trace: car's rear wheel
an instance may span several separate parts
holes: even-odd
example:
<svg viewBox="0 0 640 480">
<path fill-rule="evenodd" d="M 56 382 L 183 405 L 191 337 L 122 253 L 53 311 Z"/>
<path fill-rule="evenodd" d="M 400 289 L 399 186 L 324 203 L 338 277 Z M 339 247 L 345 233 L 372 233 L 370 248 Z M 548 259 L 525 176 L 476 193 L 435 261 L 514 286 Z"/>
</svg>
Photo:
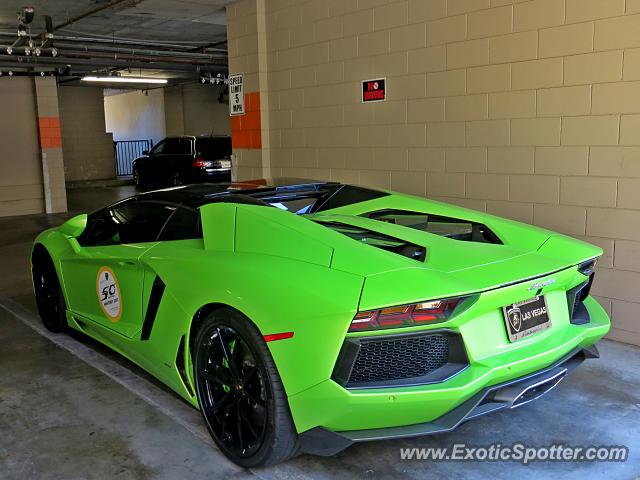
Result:
<svg viewBox="0 0 640 480">
<path fill-rule="evenodd" d="M 272 358 L 261 335 L 248 319 L 235 310 L 224 308 L 212 313 L 204 320 L 199 329 L 194 347 L 194 368 L 197 395 L 201 412 L 213 439 L 226 456 L 236 463 L 246 468 L 276 464 L 290 458 L 295 454 L 297 437 L 282 384 Z"/>
<path fill-rule="evenodd" d="M 66 306 L 63 294 L 53 262 L 48 253 L 41 248 L 39 248 L 34 251 L 32 258 L 32 275 L 34 286 L 36 301 L 39 313 L 45 327 L 52 332 L 61 332 L 67 327 L 66 312 Z"/>
<path fill-rule="evenodd" d="M 138 169 L 134 169 L 133 172 L 133 180 L 136 187 L 140 188 L 144 186 L 143 180 L 141 175 Z"/>
<path fill-rule="evenodd" d="M 183 185 L 184 181 L 183 180 L 182 174 L 179 172 L 175 172 L 171 179 L 171 184 L 174 186 L 178 186 Z"/>
</svg>

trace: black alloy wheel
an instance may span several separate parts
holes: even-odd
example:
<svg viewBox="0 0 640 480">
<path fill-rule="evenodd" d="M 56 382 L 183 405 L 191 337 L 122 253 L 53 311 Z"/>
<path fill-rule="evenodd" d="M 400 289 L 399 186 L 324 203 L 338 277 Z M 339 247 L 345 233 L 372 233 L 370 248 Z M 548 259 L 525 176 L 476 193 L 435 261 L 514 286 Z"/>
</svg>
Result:
<svg viewBox="0 0 640 480">
<path fill-rule="evenodd" d="M 32 276 L 37 306 L 41 318 L 45 327 L 49 330 L 57 333 L 63 331 L 67 325 L 66 318 L 66 306 L 55 268 L 51 259 L 46 252 L 39 250 L 35 250 L 32 259 Z"/>
<path fill-rule="evenodd" d="M 198 332 L 194 354 L 194 369 L 197 395 L 201 411 L 209 431 L 219 448 L 234 462 L 244 467 L 263 466 L 285 460 L 294 454 L 297 437 L 291 420 L 285 395 L 274 365 L 264 342 L 250 322 L 237 312 L 229 309 L 222 309 L 206 319 Z"/>
</svg>

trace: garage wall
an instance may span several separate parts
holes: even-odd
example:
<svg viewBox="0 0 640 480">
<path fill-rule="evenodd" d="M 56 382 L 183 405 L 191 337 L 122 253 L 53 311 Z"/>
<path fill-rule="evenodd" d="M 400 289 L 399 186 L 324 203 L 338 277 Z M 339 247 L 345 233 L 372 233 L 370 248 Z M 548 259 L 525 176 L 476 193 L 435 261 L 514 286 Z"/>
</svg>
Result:
<svg viewBox="0 0 640 480">
<path fill-rule="evenodd" d="M 164 88 L 165 121 L 167 135 L 190 135 L 231 134 L 230 121 L 228 113 L 228 104 L 225 97 L 223 103 L 218 100 L 223 86 L 205 85 L 197 83 Z"/>
<path fill-rule="evenodd" d="M 261 134 L 270 138 L 270 165 L 272 174 L 328 179 L 387 188 L 451 202 L 546 227 L 598 244 L 604 248 L 594 291 L 613 317 L 612 338 L 640 345 L 640 134 L 640 0 L 334 0 L 323 2 L 295 0 L 244 0 L 228 8 L 230 65 L 235 67 L 234 58 L 251 59 L 253 45 L 263 37 L 251 23 L 261 24 L 255 3 L 265 5 L 266 72 L 260 72 L 269 85 L 259 93 L 269 95 L 268 128 Z M 382 103 L 360 104 L 360 80 L 387 77 L 388 100 Z"/>
<path fill-rule="evenodd" d="M 100 88 L 59 86 L 58 91 L 62 140 L 65 168 L 65 176 L 67 181 L 77 181 L 115 178 L 115 165 L 112 134 L 106 132 L 105 123 L 103 90 Z"/>
<path fill-rule="evenodd" d="M 0 169 L 2 173 L 0 180 L 0 216 L 40 213 L 44 211 L 42 167 L 40 153 L 36 106 L 33 79 L 26 77 L 5 78 L 0 78 L 0 104 L 5 112 L 0 121 L 0 143 L 2 150 L 0 157 Z"/>
<path fill-rule="evenodd" d="M 144 92 L 139 90 L 104 96 L 105 125 L 106 131 L 112 133 L 114 141 L 152 139 L 154 144 L 166 137 L 165 117 L 164 94 L 162 89 L 155 89 Z"/>
</svg>

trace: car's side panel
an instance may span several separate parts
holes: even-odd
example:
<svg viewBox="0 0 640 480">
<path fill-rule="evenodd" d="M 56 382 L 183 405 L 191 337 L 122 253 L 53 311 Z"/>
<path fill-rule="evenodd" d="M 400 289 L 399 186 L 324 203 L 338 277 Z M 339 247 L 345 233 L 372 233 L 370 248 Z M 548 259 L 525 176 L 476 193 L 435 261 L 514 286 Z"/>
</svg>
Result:
<svg viewBox="0 0 640 480">
<path fill-rule="evenodd" d="M 158 314 L 158 318 L 154 325 L 152 335 L 148 341 L 142 341 L 126 337 L 113 330 L 96 323 L 90 322 L 78 315 L 68 312 L 67 316 L 70 326 L 92 337 L 111 348 L 147 371 L 177 393 L 196 406 L 196 401 L 185 386 L 180 376 L 176 365 L 178 349 L 183 332 L 188 330 L 190 319 L 170 295 L 164 295 L 161 304 Z"/>
<path fill-rule="evenodd" d="M 185 387 L 175 365 L 177 351 L 181 336 L 188 332 L 192 317 L 180 307 L 170 293 L 163 296 L 149 341 L 142 342 L 137 338 L 130 338 L 115 330 L 85 317 L 77 312 L 67 311 L 68 325 L 94 338 L 140 366 L 192 403 L 197 406 L 197 403 Z M 61 267 L 62 259 L 68 259 L 78 255 L 82 250 L 75 239 L 63 235 L 56 229 L 51 229 L 41 233 L 35 240 L 35 244 L 42 244 L 50 254 L 56 267 L 68 307 L 71 290 L 68 275 L 63 275 Z M 143 315 L 146 311 L 152 282 L 148 282 L 142 293 Z M 95 281 L 91 281 L 89 300 L 95 302 L 95 307 L 99 309 L 98 298 L 95 288 Z M 123 290 L 123 302 L 131 302 L 131 292 Z M 156 276 L 144 265 L 145 275 L 149 278 Z M 195 240 L 190 242 L 202 249 L 202 241 Z"/>
<path fill-rule="evenodd" d="M 130 338 L 134 338 L 141 328 L 142 318 L 142 301 L 144 270 L 138 259 L 152 244 L 139 244 L 137 245 L 117 245 L 86 247 L 78 251 L 59 257 L 61 274 L 65 281 L 69 309 L 89 320 Z M 117 300 L 119 307 L 109 316 L 103 305 Z M 104 275 L 106 282 L 99 282 Z M 114 292 L 106 291 L 110 287 Z"/>
<path fill-rule="evenodd" d="M 358 276 L 307 263 L 274 256 L 206 250 L 194 247 L 177 247 L 175 242 L 164 242 L 156 245 L 141 259 L 161 277 L 166 285 L 166 290 L 190 320 L 202 306 L 213 303 L 228 305 L 246 315 L 264 335 L 285 332 L 294 332 L 293 338 L 271 342 L 269 346 L 288 394 L 293 394 L 329 378 L 349 324 L 356 311 L 363 279 Z M 155 328 L 165 322 L 173 322 L 172 318 L 166 317 L 161 304 L 150 340 L 154 340 Z"/>
</svg>

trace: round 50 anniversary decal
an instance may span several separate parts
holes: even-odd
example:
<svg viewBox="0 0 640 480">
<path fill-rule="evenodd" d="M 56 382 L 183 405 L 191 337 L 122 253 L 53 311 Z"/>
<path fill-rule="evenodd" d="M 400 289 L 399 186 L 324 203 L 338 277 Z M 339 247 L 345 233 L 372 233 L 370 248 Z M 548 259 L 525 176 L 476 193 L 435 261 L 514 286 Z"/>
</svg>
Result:
<svg viewBox="0 0 640 480">
<path fill-rule="evenodd" d="M 113 322 L 118 322 L 121 316 L 122 308 L 121 294 L 118 282 L 116 276 L 110 268 L 104 266 L 99 269 L 96 283 L 98 300 L 103 311 L 108 318 Z"/>
</svg>

